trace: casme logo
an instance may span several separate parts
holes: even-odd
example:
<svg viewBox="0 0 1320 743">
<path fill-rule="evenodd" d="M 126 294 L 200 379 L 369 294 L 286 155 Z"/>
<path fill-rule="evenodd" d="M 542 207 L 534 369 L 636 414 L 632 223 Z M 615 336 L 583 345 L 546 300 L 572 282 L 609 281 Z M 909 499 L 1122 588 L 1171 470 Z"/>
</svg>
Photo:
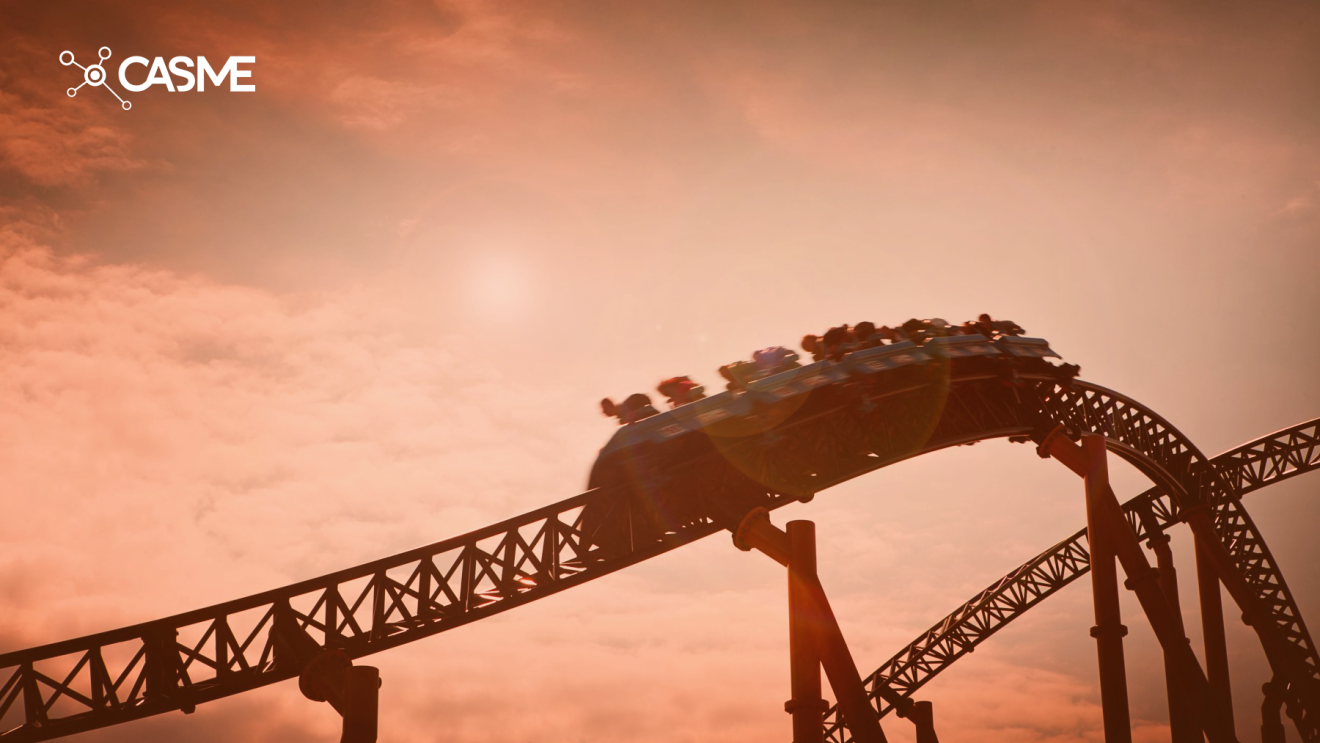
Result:
<svg viewBox="0 0 1320 743">
<path fill-rule="evenodd" d="M 177 56 L 170 59 L 168 65 L 161 56 L 150 60 L 140 56 L 131 56 L 124 60 L 118 68 L 118 78 L 121 85 L 129 91 L 140 92 L 154 85 L 162 85 L 172 92 L 204 91 L 207 79 L 218 88 L 228 76 L 230 92 L 255 92 L 255 85 L 240 83 L 240 79 L 252 77 L 252 70 L 240 69 L 240 65 L 255 64 L 255 56 L 230 56 L 217 72 L 204 56 L 197 56 L 196 63 L 189 57 Z M 110 47 L 101 47 L 98 51 L 98 62 L 88 66 L 79 65 L 71 51 L 63 51 L 58 58 L 63 66 L 76 65 L 84 71 L 84 83 L 66 90 L 69 97 L 74 97 L 82 86 L 103 87 L 120 100 L 123 110 L 131 110 L 131 102 L 122 98 L 107 84 L 107 74 L 102 63 L 112 56 Z M 144 82 L 136 84 L 129 81 L 126 73 L 136 64 L 148 69 Z M 180 78 L 183 82 L 176 85 L 172 77 Z"/>
</svg>

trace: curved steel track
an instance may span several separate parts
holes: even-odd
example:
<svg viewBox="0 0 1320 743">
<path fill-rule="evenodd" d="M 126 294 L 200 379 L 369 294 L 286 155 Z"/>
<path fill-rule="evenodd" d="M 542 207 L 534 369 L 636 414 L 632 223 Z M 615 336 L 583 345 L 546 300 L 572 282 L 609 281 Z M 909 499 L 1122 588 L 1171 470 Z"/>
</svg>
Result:
<svg viewBox="0 0 1320 743">
<path fill-rule="evenodd" d="M 1003 627 L 1090 571 L 1085 527 L 993 583 L 909 643 L 864 680 L 870 698 L 881 717 L 894 710 L 879 694 L 882 686 L 906 698 Z M 1211 464 L 1239 497 L 1269 485 L 1320 468 L 1320 419 L 1314 419 L 1236 447 L 1213 458 Z M 1156 486 L 1123 504 L 1131 526 L 1141 540 L 1181 522 L 1179 506 L 1164 489 Z M 834 743 L 844 743 L 851 739 L 834 707 L 826 714 L 826 737 Z"/>
<path fill-rule="evenodd" d="M 718 448 L 661 470 L 647 453 L 636 466 L 648 475 L 644 489 L 625 482 L 602 487 L 470 533 L 293 585 L 155 621 L 0 655 L 0 741 L 43 740 L 181 709 L 297 676 L 303 664 L 275 625 L 300 627 L 321 646 L 339 648 L 353 659 L 427 637 L 558 592 L 721 531 L 728 505 L 777 507 L 900 460 L 953 445 L 997 437 L 1038 435 L 1059 423 L 1074 433 L 1103 433 L 1112 451 L 1132 462 L 1166 490 L 1171 510 L 1204 504 L 1213 510 L 1216 528 L 1250 594 L 1239 592 L 1269 629 L 1285 639 L 1272 659 L 1296 685 L 1313 682 L 1318 666 L 1315 649 L 1280 573 L 1238 499 L 1246 482 L 1202 456 L 1188 440 L 1155 413 L 1112 391 L 1080 382 L 1072 383 L 1042 369 L 1005 378 L 976 366 L 946 366 L 902 378 L 903 385 L 846 384 L 814 391 L 809 405 L 787 420 L 722 441 Z M 1312 693 L 1294 694 L 1299 718 L 1315 721 L 1320 707 Z"/>
</svg>

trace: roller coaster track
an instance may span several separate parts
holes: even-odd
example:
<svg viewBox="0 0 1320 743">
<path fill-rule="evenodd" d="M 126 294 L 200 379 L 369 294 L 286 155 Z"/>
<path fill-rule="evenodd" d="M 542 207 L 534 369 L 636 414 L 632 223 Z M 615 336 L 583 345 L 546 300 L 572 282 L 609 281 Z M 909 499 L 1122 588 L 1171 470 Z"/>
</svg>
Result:
<svg viewBox="0 0 1320 743">
<path fill-rule="evenodd" d="M 319 644 L 357 658 L 424 638 L 536 600 L 680 547 L 724 528 L 717 504 L 761 505 L 773 509 L 892 463 L 938 449 L 998 437 L 1031 436 L 1060 423 L 1073 433 L 1103 433 L 1112 452 L 1130 461 L 1168 492 L 1171 508 L 1212 507 L 1219 535 L 1261 608 L 1261 621 L 1286 640 L 1274 658 L 1291 677 L 1313 679 L 1318 665 L 1314 646 L 1281 575 L 1238 499 L 1242 483 L 1226 477 L 1161 417 L 1118 393 L 1044 372 L 1013 375 L 963 373 L 946 366 L 945 376 L 925 377 L 904 386 L 839 385 L 814 391 L 809 410 L 776 427 L 749 432 L 716 451 L 677 463 L 649 482 L 645 498 L 625 483 L 604 486 L 467 534 L 303 582 L 159 620 L 0 655 L 0 742 L 45 740 L 176 710 L 191 711 L 196 705 L 297 676 L 304 664 L 288 640 L 288 627 L 306 632 Z M 1307 720 L 1316 720 L 1320 707 L 1312 694 L 1297 697 Z"/>
<path fill-rule="evenodd" d="M 895 709 L 879 694 L 882 686 L 907 699 L 930 680 L 1014 620 L 1090 571 L 1085 527 L 990 585 L 903 648 L 863 681 L 873 704 L 882 717 Z M 1209 460 L 1219 475 L 1238 497 L 1320 467 L 1320 419 L 1314 419 L 1236 447 Z M 1139 538 L 1145 539 L 1182 521 L 1178 505 L 1163 488 L 1154 487 L 1123 504 L 1128 521 Z M 826 741 L 845 743 L 852 739 L 834 707 L 826 715 Z"/>
</svg>

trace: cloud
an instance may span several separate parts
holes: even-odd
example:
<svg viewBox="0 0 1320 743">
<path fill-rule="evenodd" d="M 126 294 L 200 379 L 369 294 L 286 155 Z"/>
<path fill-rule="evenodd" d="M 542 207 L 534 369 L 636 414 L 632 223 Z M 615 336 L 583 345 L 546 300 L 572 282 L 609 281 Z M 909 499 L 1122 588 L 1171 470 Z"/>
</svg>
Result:
<svg viewBox="0 0 1320 743">
<path fill-rule="evenodd" d="M 368 293 L 293 299 L 141 266 L 105 263 L 88 256 L 65 257 L 10 235 L 0 256 L 0 362 L 7 371 L 0 386 L 0 463 L 10 497 L 0 535 L 7 557 L 0 571 L 11 605 L 0 624 L 5 649 L 32 645 L 160 616 L 290 582 L 463 531 L 573 493 L 545 488 L 579 476 L 564 464 L 583 439 L 554 394 L 500 379 L 495 371 L 464 357 L 458 336 L 420 343 L 389 330 L 397 319 Z M 628 571 L 488 621 L 370 659 L 384 674 L 382 728 L 396 741 L 431 741 L 440 728 L 452 741 L 511 740 L 745 741 L 782 735 L 785 668 L 782 577 L 773 565 L 714 538 Z M 940 709 L 941 731 L 955 737 L 988 727 L 1000 740 L 1052 741 L 1093 734 L 1098 714 L 1086 683 L 1003 659 L 989 670 L 998 680 L 950 685 Z M 319 740 L 338 724 L 331 709 L 302 700 L 292 684 L 206 706 L 195 716 L 172 715 L 87 735 L 88 740 L 159 738 L 274 740 Z M 836 580 L 839 609 L 857 633 L 854 649 L 865 670 L 905 637 L 903 625 L 875 631 L 865 617 L 891 616 L 915 626 L 945 597 L 911 584 L 913 595 L 894 602 Z M 921 540 L 937 555 L 947 550 L 928 537 L 889 529 L 880 562 L 893 566 Z M 839 532 L 844 555 L 867 550 L 864 534 Z"/>
<path fill-rule="evenodd" d="M 99 173 L 141 170 L 147 164 L 132 154 L 132 137 L 122 129 L 98 123 L 104 119 L 101 113 L 74 102 L 58 109 L 54 106 L 23 105 L 18 96 L 0 90 L 0 168 L 8 168 L 40 187 L 88 185 Z"/>
<path fill-rule="evenodd" d="M 1314 211 L 1320 202 L 1320 180 L 1316 180 L 1309 188 L 1304 188 L 1299 192 L 1287 198 L 1283 205 L 1273 214 L 1277 217 L 1296 218 L 1301 217 Z"/>
<path fill-rule="evenodd" d="M 147 162 L 134 152 L 134 139 L 122 118 L 107 117 L 106 113 L 123 113 L 110 94 L 86 85 L 71 99 L 65 91 L 83 82 L 81 68 L 60 65 L 57 51 L 52 52 L 49 46 L 8 28 L 0 36 L 0 120 L 0 174 L 9 169 L 31 185 L 42 189 L 90 186 L 104 174 L 137 171 L 147 167 Z M 20 195 L 0 187 L 0 203 L 16 200 Z M 82 64 L 95 61 L 84 52 Z M 114 105 L 107 105 L 98 97 L 103 96 Z"/>
<path fill-rule="evenodd" d="M 61 257 L 12 236 L 0 262 L 0 355 L 6 372 L 0 394 L 0 438 L 13 506 L 23 514 L 0 525 L 0 537 L 24 554 L 6 575 L 32 575 L 31 600 L 6 616 L 7 634 L 24 642 L 54 639 L 274 585 L 465 530 L 532 505 L 570 495 L 572 491 L 533 495 L 548 479 L 577 480 L 577 473 L 565 470 L 553 435 L 564 430 L 526 388 L 501 387 L 496 373 L 460 359 L 461 337 L 416 345 L 391 334 L 387 316 L 365 296 L 296 306 L 261 292 L 134 266 L 100 264 L 86 257 Z M 87 574 L 76 568 L 93 544 L 122 566 L 111 574 Z M 53 599 L 97 608 L 40 620 Z M 505 429 L 517 417 L 545 438 L 511 441 Z M 141 603 L 122 601 L 124 595 L 143 596 Z"/>
<path fill-rule="evenodd" d="M 575 493 L 609 425 L 591 414 L 592 400 L 651 387 L 660 375 L 691 372 L 705 381 L 737 354 L 849 319 L 1006 310 L 1107 382 L 1155 403 L 1200 441 L 1230 445 L 1305 411 L 1315 351 L 1276 319 L 1313 311 L 1315 168 L 1314 41 L 1293 17 L 1057 3 L 1029 10 L 846 3 L 640 6 L 455 3 L 136 4 L 132 15 L 73 1 L 9 8 L 0 53 L 0 469 L 5 473 L 0 648 L 33 645 L 224 600 L 465 531 Z M 786 736 L 782 575 L 718 537 L 564 595 L 373 659 L 385 676 L 383 738 L 473 740 L 760 740 Z M 823 574 L 864 674 L 970 594 L 1082 523 L 1073 481 L 1004 443 L 922 458 L 825 494 L 805 512 L 821 526 Z M 930 686 L 948 739 L 1088 740 L 1098 731 L 1087 605 L 1059 596 Z M 257 96 L 145 93 L 126 117 L 109 95 L 68 97 L 58 49 L 94 50 L 109 34 L 118 53 L 256 54 Z M 335 718 L 286 684 L 202 709 L 84 736 L 87 740 L 332 739 Z M 1222 354 L 1224 336 L 1249 335 L 1270 354 Z M 1242 238 L 1263 214 L 1276 232 Z M 1246 385 L 1262 394 L 1204 399 Z M 882 485 L 889 498 L 849 498 Z M 1234 668 L 1253 696 L 1261 681 Z"/>
</svg>

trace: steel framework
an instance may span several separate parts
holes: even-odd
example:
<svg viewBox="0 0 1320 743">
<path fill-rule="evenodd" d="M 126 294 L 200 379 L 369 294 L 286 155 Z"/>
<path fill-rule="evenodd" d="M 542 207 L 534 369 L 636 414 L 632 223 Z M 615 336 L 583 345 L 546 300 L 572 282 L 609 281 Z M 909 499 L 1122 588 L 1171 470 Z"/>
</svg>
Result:
<svg viewBox="0 0 1320 743">
<path fill-rule="evenodd" d="M 879 693 L 882 687 L 909 698 L 931 679 L 1015 619 L 1091 570 L 1085 527 L 1020 566 L 967 601 L 908 644 L 864 680 L 872 703 L 882 717 L 894 710 Z M 1222 480 L 1234 488 L 1238 497 L 1320 467 L 1320 419 L 1314 419 L 1247 443 L 1216 456 L 1210 461 Z M 1179 506 L 1163 487 L 1154 487 L 1124 503 L 1124 512 L 1137 537 L 1147 540 L 1153 531 L 1163 531 L 1181 522 Z M 845 743 L 852 738 L 832 707 L 826 717 L 827 742 Z"/>
<path fill-rule="evenodd" d="M 625 484 L 608 485 L 464 535 L 300 583 L 171 617 L 0 656 L 0 741 L 44 740 L 196 705 L 296 676 L 304 663 L 291 649 L 290 626 L 306 633 L 322 646 L 358 658 L 461 626 L 613 572 L 729 527 L 728 519 L 752 506 L 775 508 L 897 461 L 941 448 L 997 437 L 1031 436 L 1060 423 L 1074 433 L 1103 433 L 1111 450 L 1136 464 L 1163 488 L 1145 501 L 1170 524 L 1178 510 L 1202 505 L 1212 509 L 1218 534 L 1250 596 L 1240 591 L 1234 598 L 1257 600 L 1264 609 L 1256 629 L 1277 640 L 1271 660 L 1291 691 L 1286 696 L 1306 740 L 1317 740 L 1314 722 L 1320 707 L 1311 688 L 1318 666 L 1315 649 L 1274 560 L 1237 498 L 1249 487 L 1275 481 L 1315 462 L 1314 426 L 1306 454 L 1257 441 L 1211 463 L 1161 417 L 1118 393 L 1041 371 L 1004 378 L 976 367 L 944 366 L 896 385 L 848 384 L 816 390 L 811 406 L 779 425 L 717 443 L 718 450 L 676 458 L 671 451 L 646 454 L 638 465 L 653 475 L 646 493 Z M 1056 547 L 1059 558 L 1025 564 L 996 595 L 1020 599 L 998 610 L 988 598 L 966 616 L 1008 618 L 1044 598 L 1026 585 L 1059 586 L 1081 574 L 1087 555 L 1068 540 Z M 959 653 L 975 631 L 919 653 L 922 658 Z"/>
</svg>

